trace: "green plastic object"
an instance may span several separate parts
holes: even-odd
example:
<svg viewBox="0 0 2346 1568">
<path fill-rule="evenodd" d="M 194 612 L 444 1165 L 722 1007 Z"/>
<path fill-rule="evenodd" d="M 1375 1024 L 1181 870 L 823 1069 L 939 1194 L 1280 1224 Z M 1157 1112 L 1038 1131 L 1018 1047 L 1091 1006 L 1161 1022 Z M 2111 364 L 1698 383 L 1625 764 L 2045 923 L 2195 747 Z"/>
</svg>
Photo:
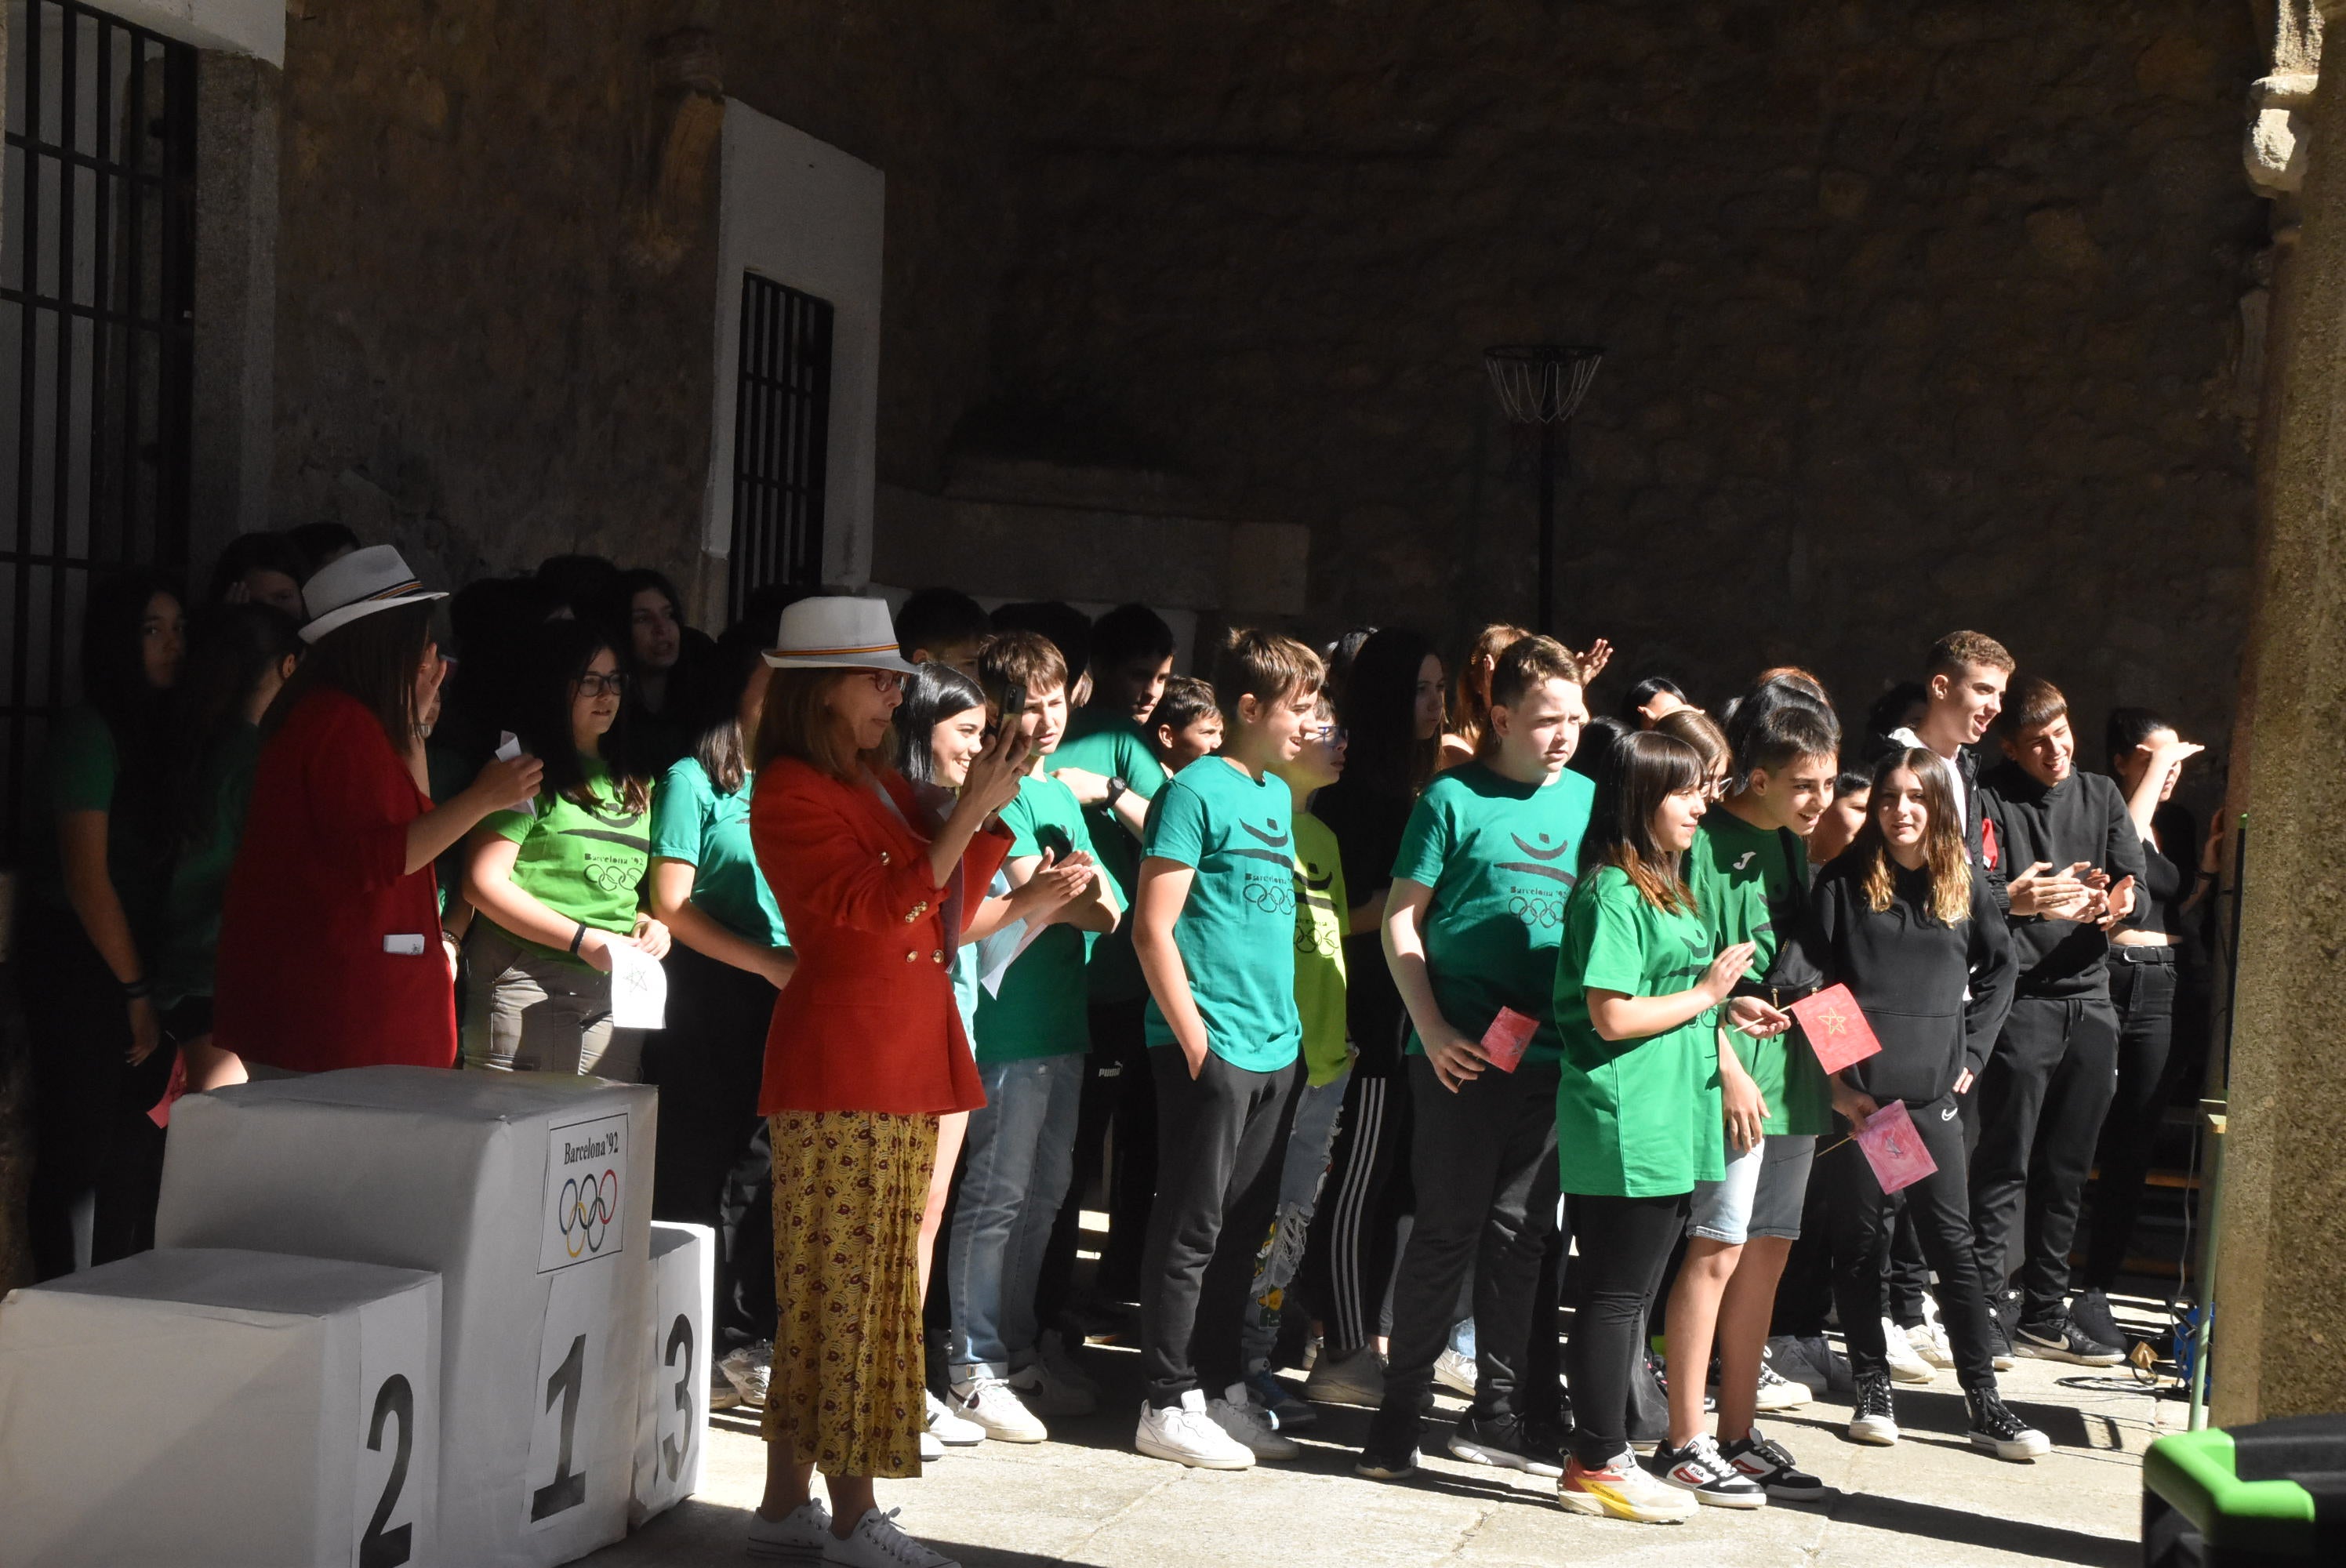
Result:
<svg viewBox="0 0 2346 1568">
<path fill-rule="evenodd" d="M 2314 1549 L 2317 1508 L 2312 1494 L 2293 1480 L 2242 1481 L 2236 1473 L 2236 1445 L 2230 1432 L 2211 1428 L 2170 1435 L 2156 1441 L 2145 1454 L 2144 1485 L 2188 1520 L 2209 1549 L 2226 1552 L 2247 1552 L 2310 1558 Z"/>
</svg>

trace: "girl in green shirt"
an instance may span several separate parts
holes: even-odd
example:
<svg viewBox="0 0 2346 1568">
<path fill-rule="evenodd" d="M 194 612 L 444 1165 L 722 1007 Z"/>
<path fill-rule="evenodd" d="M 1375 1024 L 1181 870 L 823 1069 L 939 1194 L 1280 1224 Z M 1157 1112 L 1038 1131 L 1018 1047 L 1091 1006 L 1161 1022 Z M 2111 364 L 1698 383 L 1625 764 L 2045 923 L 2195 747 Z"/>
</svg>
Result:
<svg viewBox="0 0 2346 1568">
<path fill-rule="evenodd" d="M 1564 1048 L 1557 1105 L 1560 1175 L 1579 1255 L 1571 1270 L 1578 1302 L 1566 1361 L 1578 1424 L 1558 1495 L 1567 1510 L 1654 1523 L 1682 1520 L 1696 1511 L 1695 1498 L 1643 1471 L 1627 1442 L 1630 1383 L 1656 1289 L 1687 1217 L 1695 1183 L 1723 1176 L 1723 1142 L 1716 1044 L 1718 1011 L 1753 956 L 1748 942 L 1717 952 L 1678 870 L 1703 812 L 1708 773 L 1700 754 L 1683 739 L 1651 732 L 1626 735 L 1605 761 L 1580 858 L 1581 878 L 1566 912 L 1556 981 L 1555 1014 Z"/>
</svg>

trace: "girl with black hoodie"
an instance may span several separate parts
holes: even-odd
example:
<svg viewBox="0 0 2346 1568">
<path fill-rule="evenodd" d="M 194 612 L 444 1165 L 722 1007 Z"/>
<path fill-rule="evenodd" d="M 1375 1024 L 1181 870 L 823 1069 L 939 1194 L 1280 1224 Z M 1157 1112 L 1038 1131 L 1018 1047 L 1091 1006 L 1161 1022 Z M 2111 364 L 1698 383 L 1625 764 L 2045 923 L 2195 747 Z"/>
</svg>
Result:
<svg viewBox="0 0 2346 1568">
<path fill-rule="evenodd" d="M 1820 874 L 1802 928 L 1773 964 L 1769 981 L 1784 988 L 1847 984 L 1882 1046 L 1879 1053 L 1832 1075 L 1833 1107 L 1859 1130 L 1890 1101 L 1903 1101 L 1936 1172 L 1903 1190 L 1925 1256 L 1939 1278 L 1939 1296 L 1966 1402 L 1970 1441 L 2007 1460 L 2034 1459 L 2052 1445 L 2004 1407 L 1997 1393 L 1987 1310 L 1979 1288 L 1968 1212 L 1965 1153 L 1957 1096 L 1970 1090 L 2009 1005 L 2014 967 L 2004 921 L 1984 880 L 1970 864 L 1946 772 L 1927 751 L 1901 748 L 1876 763 L 1867 820 L 1850 848 Z M 1850 1438 L 1883 1446 L 1898 1441 L 1881 1315 L 1880 1242 L 1896 1213 L 1861 1149 L 1845 1148 L 1819 1175 L 1847 1184 L 1837 1205 L 1834 1288 L 1857 1385 Z"/>
</svg>

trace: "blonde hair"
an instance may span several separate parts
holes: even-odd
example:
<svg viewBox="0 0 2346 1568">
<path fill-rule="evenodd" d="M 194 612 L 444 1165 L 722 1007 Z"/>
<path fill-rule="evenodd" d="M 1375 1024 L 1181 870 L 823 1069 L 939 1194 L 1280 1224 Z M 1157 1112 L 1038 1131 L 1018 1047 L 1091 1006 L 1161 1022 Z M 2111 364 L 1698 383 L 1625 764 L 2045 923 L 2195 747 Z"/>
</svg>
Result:
<svg viewBox="0 0 2346 1568">
<path fill-rule="evenodd" d="M 1918 748 L 1892 751 L 1880 759 L 1873 771 L 1867 816 L 1848 850 L 1862 867 L 1862 883 L 1870 908 L 1877 913 L 1888 911 L 1894 899 L 1896 868 L 1880 821 L 1887 801 L 1883 792 L 1890 776 L 1901 770 L 1912 772 L 1920 785 L 1928 817 L 1924 835 L 1924 868 L 1930 876 L 1929 912 L 1949 926 L 1967 919 L 1971 909 L 1971 871 L 1963 827 L 1943 763 L 1933 753 Z"/>
</svg>

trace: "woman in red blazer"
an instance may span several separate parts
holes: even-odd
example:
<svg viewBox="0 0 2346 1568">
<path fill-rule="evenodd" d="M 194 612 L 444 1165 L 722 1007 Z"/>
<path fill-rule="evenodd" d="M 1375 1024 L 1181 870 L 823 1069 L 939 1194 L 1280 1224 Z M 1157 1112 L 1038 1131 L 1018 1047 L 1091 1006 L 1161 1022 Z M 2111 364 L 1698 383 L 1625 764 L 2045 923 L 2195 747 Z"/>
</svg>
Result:
<svg viewBox="0 0 2346 1568">
<path fill-rule="evenodd" d="M 487 764 L 469 788 L 435 809 L 425 788 L 422 716 L 429 711 L 444 667 L 431 635 L 432 600 L 391 546 L 361 549 L 321 569 L 302 589 L 311 618 L 300 633 L 311 647 L 270 710 L 246 823 L 224 895 L 215 989 L 214 1044 L 265 1071 L 310 1072 L 387 1063 L 453 1067 L 456 1044 L 451 952 L 443 942 L 433 861 L 493 810 L 518 805 L 536 795 L 542 766 L 533 757 Z"/>
<path fill-rule="evenodd" d="M 912 789 L 892 766 L 893 715 L 907 671 L 882 603 L 828 596 L 801 601 L 783 611 L 760 731 L 750 828 L 757 858 L 789 930 L 799 966 L 776 1005 L 768 1041 L 760 1110 L 770 1117 L 779 1326 L 763 1428 L 770 1447 L 767 1492 L 750 1530 L 752 1552 L 810 1558 L 834 1539 L 833 1558 L 951 1568 L 873 1507 L 872 1477 L 916 1477 L 926 1412 L 916 1247 L 942 1115 L 984 1103 L 953 993 L 946 908 L 957 865 L 969 886 L 984 887 L 1010 848 L 993 816 L 1015 795 L 1028 745 L 1023 727 L 1005 727 L 973 764 L 953 809 L 932 836 Z M 829 1483 L 830 1512 L 810 1492 L 815 1469 Z"/>
</svg>

